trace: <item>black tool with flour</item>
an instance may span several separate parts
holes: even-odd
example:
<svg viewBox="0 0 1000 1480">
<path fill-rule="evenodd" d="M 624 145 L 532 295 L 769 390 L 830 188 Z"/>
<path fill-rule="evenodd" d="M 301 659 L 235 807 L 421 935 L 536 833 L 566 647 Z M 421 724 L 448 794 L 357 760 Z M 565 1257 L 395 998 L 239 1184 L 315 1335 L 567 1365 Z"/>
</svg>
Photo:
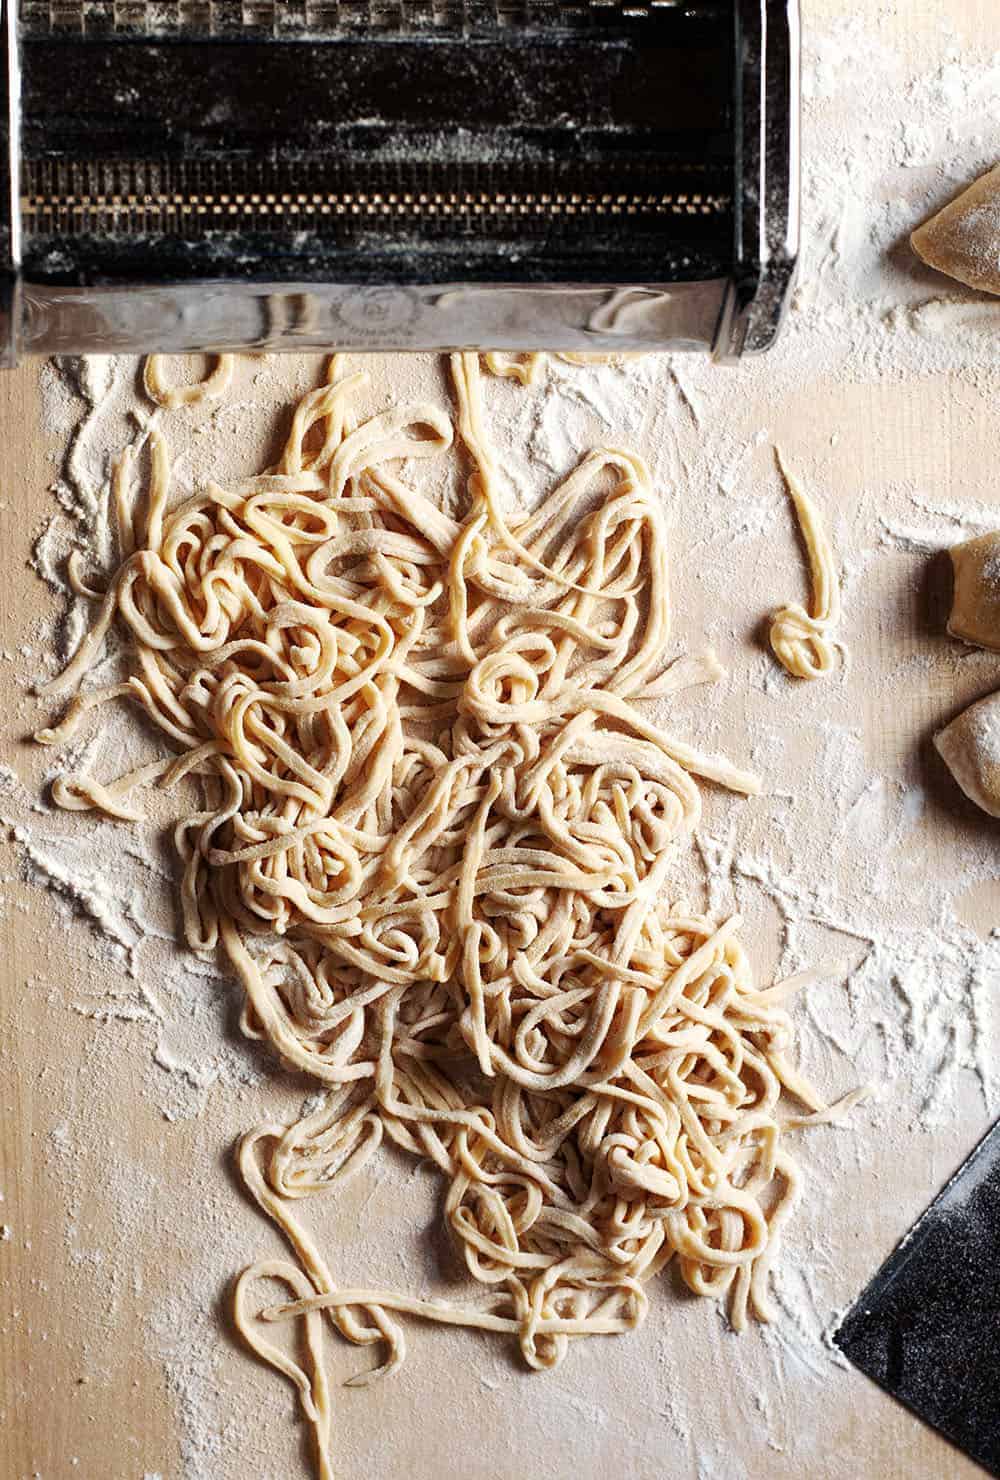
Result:
<svg viewBox="0 0 1000 1480">
<path fill-rule="evenodd" d="M 0 0 L 0 362 L 35 352 L 346 348 L 377 349 L 708 350 L 724 361 L 769 347 L 789 298 L 799 243 L 799 0 L 287 0 Z"/>
<path fill-rule="evenodd" d="M 854 1365 L 939 1431 L 992 1474 L 1000 1474 L 1000 1126 L 995 1125 L 913 1227 L 846 1316 L 834 1336 L 835 1343 Z"/>
</svg>

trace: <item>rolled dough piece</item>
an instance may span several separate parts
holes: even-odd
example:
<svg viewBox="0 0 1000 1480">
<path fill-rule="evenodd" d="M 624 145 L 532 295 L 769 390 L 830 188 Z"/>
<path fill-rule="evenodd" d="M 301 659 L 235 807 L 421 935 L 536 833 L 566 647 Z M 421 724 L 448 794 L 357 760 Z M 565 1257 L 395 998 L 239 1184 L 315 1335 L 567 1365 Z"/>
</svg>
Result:
<svg viewBox="0 0 1000 1480">
<path fill-rule="evenodd" d="M 951 611 L 947 627 L 950 634 L 974 645 L 1000 651 L 1000 531 L 994 531 L 950 548 L 954 577 L 954 588 Z"/>
<path fill-rule="evenodd" d="M 1000 817 L 1000 691 L 972 705 L 935 737 L 935 745 L 961 789 L 978 806 L 994 817 Z"/>
<path fill-rule="evenodd" d="M 1000 164 L 979 179 L 955 200 L 911 234 L 911 243 L 918 256 L 930 266 L 977 290 L 1000 294 Z"/>
</svg>

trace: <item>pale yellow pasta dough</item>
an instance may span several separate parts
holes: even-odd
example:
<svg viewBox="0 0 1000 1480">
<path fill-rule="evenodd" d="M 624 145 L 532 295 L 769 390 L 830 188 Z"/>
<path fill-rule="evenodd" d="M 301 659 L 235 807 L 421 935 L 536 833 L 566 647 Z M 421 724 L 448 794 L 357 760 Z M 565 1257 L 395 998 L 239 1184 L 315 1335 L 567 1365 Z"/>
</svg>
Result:
<svg viewBox="0 0 1000 1480">
<path fill-rule="evenodd" d="M 1000 651 L 1000 531 L 993 531 L 953 547 L 950 552 L 954 576 L 954 588 L 948 630 L 950 634 L 974 645 Z"/>
<path fill-rule="evenodd" d="M 935 737 L 935 745 L 960 787 L 973 802 L 992 816 L 1000 817 L 1000 691 L 972 705 Z"/>
<path fill-rule="evenodd" d="M 928 265 L 977 290 L 1000 295 L 1000 164 L 979 179 L 952 202 L 912 233 L 911 242 L 915 251 Z"/>
</svg>

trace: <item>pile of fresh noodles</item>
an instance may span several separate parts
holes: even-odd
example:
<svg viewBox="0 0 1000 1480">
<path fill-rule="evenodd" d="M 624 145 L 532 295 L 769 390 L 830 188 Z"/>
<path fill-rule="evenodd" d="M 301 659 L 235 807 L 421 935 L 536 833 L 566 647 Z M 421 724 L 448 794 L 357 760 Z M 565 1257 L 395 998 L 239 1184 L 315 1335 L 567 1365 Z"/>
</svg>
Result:
<svg viewBox="0 0 1000 1480">
<path fill-rule="evenodd" d="M 235 1317 L 250 1346 L 294 1380 L 317 1439 L 318 1473 L 329 1476 L 330 1403 L 321 1345 L 327 1322 L 353 1342 L 381 1344 L 389 1368 L 404 1356 L 400 1314 L 512 1333 L 531 1367 L 556 1366 L 573 1337 L 628 1331 L 645 1316 L 644 1284 L 674 1258 L 692 1291 L 729 1299 L 734 1324 L 768 1313 L 765 1276 L 798 1182 L 776 1111 L 783 1087 L 821 1111 L 786 1059 L 793 1032 L 778 989 L 755 991 L 733 919 L 717 925 L 670 896 L 672 849 L 699 821 L 697 775 L 749 794 L 756 779 L 695 752 L 642 717 L 642 701 L 716 676 L 713 659 L 664 666 L 669 630 L 666 539 L 661 508 L 638 458 L 617 450 L 592 451 L 534 512 L 508 521 L 498 500 L 499 469 L 487 435 L 477 355 L 451 357 L 458 424 L 438 405 L 394 406 L 358 424 L 352 404 L 366 377 L 333 360 L 328 381 L 300 400 L 280 462 L 236 489 L 213 486 L 170 508 L 168 451 L 157 415 L 147 430 L 151 471 L 144 499 L 134 498 L 135 450 L 126 451 L 114 477 L 123 561 L 60 688 L 78 685 L 115 620 L 131 635 L 128 682 L 75 699 L 63 723 L 38 738 L 58 744 L 94 703 L 125 694 L 139 701 L 178 755 L 111 784 L 69 775 L 56 785 L 61 804 L 131 817 L 128 794 L 141 781 L 196 775 L 205 801 L 176 827 L 186 936 L 195 951 L 223 949 L 246 988 L 245 1028 L 328 1088 L 322 1106 L 293 1125 L 263 1124 L 243 1139 L 239 1159 L 248 1188 L 289 1239 L 296 1262 L 260 1262 L 236 1283 Z M 292 1207 L 362 1167 L 384 1136 L 438 1165 L 447 1186 L 443 1214 L 473 1278 L 486 1288 L 481 1303 L 452 1307 L 378 1289 L 341 1289 Z M 464 456 L 468 504 L 454 519 L 414 486 L 416 463 Z M 267 1339 L 268 1322 L 302 1319 L 302 1360 Z M 293 1299 L 261 1310 L 260 1278 L 281 1280 Z M 193 398 L 171 398 L 158 365 L 147 371 L 147 389 L 166 408 Z M 230 369 L 221 358 L 210 385 L 225 387 Z"/>
</svg>

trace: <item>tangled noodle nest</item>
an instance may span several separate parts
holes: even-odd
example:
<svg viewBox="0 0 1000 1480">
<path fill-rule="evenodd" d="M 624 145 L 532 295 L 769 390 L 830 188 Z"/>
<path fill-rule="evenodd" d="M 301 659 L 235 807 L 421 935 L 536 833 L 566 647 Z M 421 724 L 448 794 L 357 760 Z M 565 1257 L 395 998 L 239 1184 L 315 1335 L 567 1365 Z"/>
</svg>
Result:
<svg viewBox="0 0 1000 1480">
<path fill-rule="evenodd" d="M 768 1315 L 766 1272 L 798 1184 L 776 1109 L 784 1087 L 816 1115 L 829 1114 L 785 1058 L 793 1037 L 781 987 L 755 991 L 734 918 L 717 925 L 667 893 L 673 846 L 699 821 L 698 775 L 749 794 L 756 778 L 695 752 L 642 717 L 639 702 L 718 675 L 712 657 L 664 666 L 669 624 L 665 520 L 640 459 L 612 449 L 591 452 L 535 511 L 508 523 L 498 500 L 498 464 L 486 433 L 478 355 L 451 359 L 459 433 L 471 471 L 465 515 L 454 519 L 402 477 L 408 465 L 449 452 L 453 419 L 435 404 L 391 408 L 356 424 L 351 405 L 368 377 L 332 360 L 328 381 L 301 398 L 279 463 L 235 490 L 211 485 L 171 510 L 169 456 L 157 416 L 148 427 L 150 471 L 143 518 L 134 513 L 135 448 L 122 455 L 114 479 L 123 558 L 80 650 L 54 688 L 77 686 L 116 618 L 130 633 L 133 670 L 127 682 L 80 696 L 42 742 L 64 741 L 91 706 L 122 694 L 136 698 L 181 754 L 112 783 L 65 775 L 54 790 L 62 805 L 133 817 L 127 794 L 141 781 L 198 775 L 205 804 L 176 825 L 186 940 L 199 953 L 222 948 L 246 988 L 244 1029 L 328 1088 L 320 1107 L 291 1125 L 262 1124 L 242 1139 L 239 1160 L 249 1191 L 286 1234 L 297 1260 L 258 1262 L 236 1281 L 235 1320 L 254 1351 L 292 1378 L 316 1437 L 318 1474 L 329 1477 L 330 1399 L 321 1346 L 327 1321 L 354 1343 L 382 1343 L 387 1371 L 404 1357 L 400 1312 L 513 1334 L 530 1367 L 554 1368 L 573 1337 L 633 1329 L 646 1313 L 645 1283 L 674 1258 L 693 1292 L 729 1299 L 733 1324 Z M 480 1305 L 452 1306 L 373 1289 L 341 1289 L 292 1206 L 360 1170 L 384 1136 L 438 1166 L 447 1184 L 443 1214 L 471 1275 L 489 1291 Z M 268 1322 L 302 1319 L 299 1355 L 268 1340 Z M 294 1298 L 260 1310 L 260 1278 L 279 1279 Z"/>
</svg>

